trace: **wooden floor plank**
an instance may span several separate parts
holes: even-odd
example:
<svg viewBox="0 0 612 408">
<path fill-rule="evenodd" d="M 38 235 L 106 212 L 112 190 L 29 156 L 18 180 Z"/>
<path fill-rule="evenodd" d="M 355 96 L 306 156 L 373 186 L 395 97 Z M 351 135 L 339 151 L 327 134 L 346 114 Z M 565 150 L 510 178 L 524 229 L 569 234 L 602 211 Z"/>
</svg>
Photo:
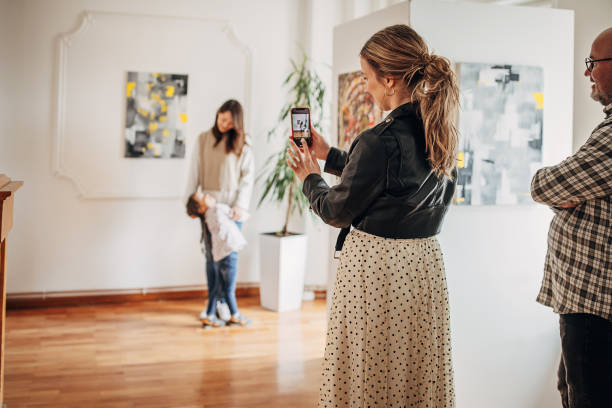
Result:
<svg viewBox="0 0 612 408">
<path fill-rule="evenodd" d="M 253 319 L 251 326 L 203 330 L 199 325 L 198 316 L 203 306 L 199 300 L 154 301 L 129 304 L 22 310 L 12 310 L 7 313 L 5 399 L 8 407 L 130 407 L 314 407 L 317 402 L 321 361 L 325 342 L 325 300 L 305 301 L 300 311 L 280 313 L 268 311 L 259 306 L 258 298 L 239 299 L 243 313 Z"/>
</svg>

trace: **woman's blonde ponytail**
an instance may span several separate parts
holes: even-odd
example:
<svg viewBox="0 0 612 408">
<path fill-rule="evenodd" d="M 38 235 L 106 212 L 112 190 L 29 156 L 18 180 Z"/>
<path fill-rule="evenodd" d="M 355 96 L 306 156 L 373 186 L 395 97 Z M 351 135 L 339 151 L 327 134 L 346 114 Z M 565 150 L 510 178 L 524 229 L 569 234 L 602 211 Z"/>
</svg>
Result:
<svg viewBox="0 0 612 408">
<path fill-rule="evenodd" d="M 427 61 L 423 68 L 423 78 L 413 89 L 413 99 L 418 99 L 425 132 L 426 149 L 432 166 L 437 172 L 447 174 L 455 167 L 458 141 L 458 133 L 455 123 L 459 101 L 459 91 L 454 74 L 447 59 L 436 55 L 428 55 L 423 59 Z"/>
</svg>

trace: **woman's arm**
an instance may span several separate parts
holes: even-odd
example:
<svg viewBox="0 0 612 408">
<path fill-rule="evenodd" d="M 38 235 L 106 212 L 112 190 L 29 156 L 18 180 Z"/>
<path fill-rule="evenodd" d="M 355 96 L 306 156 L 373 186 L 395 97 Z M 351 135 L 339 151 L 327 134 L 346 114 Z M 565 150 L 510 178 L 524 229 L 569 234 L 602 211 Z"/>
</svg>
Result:
<svg viewBox="0 0 612 408">
<path fill-rule="evenodd" d="M 324 171 L 331 174 L 335 175 L 339 177 L 342 173 L 346 164 L 348 156 L 348 153 L 342 150 L 332 147 L 330 149 L 325 162 Z"/>
<path fill-rule="evenodd" d="M 254 184 L 255 167 L 253 154 L 249 145 L 245 145 L 242 154 L 245 157 L 241 157 L 240 176 L 237 198 L 234 205 L 244 210 L 248 210 Z"/>
<path fill-rule="evenodd" d="M 348 154 L 344 151 L 336 148 L 330 147 L 326 140 L 311 125 L 312 145 L 308 148 L 314 158 L 325 161 L 324 171 L 333 175 L 340 176 L 345 166 Z"/>
<path fill-rule="evenodd" d="M 312 209 L 325 222 L 330 225 L 341 228 L 349 226 L 355 218 L 362 214 L 383 191 L 386 185 L 386 177 L 387 157 L 385 147 L 377 138 L 375 133 L 366 131 L 360 135 L 353 144 L 342 171 L 340 183 L 330 188 L 320 174 L 312 173 L 305 178 L 303 186 L 303 192 L 309 199 Z"/>
<path fill-rule="evenodd" d="M 191 195 L 196 192 L 200 183 L 199 174 L 200 176 L 200 165 L 199 161 L 200 157 L 200 150 L 199 141 L 200 137 L 198 136 L 195 141 L 191 159 L 190 161 L 188 173 L 186 186 L 183 199 L 185 203 L 187 203 Z"/>
</svg>

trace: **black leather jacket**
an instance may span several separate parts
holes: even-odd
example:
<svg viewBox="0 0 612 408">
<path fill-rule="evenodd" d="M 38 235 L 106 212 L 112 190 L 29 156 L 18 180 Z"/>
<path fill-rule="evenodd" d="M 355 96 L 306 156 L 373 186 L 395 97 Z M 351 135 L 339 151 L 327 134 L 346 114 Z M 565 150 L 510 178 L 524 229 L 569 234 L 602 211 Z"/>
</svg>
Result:
<svg viewBox="0 0 612 408">
<path fill-rule="evenodd" d="M 341 177 L 340 183 L 330 188 L 320 174 L 311 174 L 304 180 L 303 191 L 310 202 L 312 209 L 327 224 L 345 229 L 351 225 L 367 233 L 388 238 L 423 238 L 435 235 L 440 232 L 443 219 L 454 194 L 456 183 L 456 168 L 449 177 L 437 177 L 426 158 L 423 126 L 417 103 L 407 103 L 396 108 L 378 125 L 361 133 L 354 141 L 348 153 L 335 148 L 330 151 L 325 164 L 325 171 Z"/>
</svg>

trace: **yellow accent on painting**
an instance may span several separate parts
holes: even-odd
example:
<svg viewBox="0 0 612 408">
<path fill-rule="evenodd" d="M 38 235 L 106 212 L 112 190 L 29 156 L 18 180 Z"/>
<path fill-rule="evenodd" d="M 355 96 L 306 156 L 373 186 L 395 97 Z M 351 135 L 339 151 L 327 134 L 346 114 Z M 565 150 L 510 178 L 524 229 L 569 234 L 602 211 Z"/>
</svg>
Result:
<svg viewBox="0 0 612 408">
<path fill-rule="evenodd" d="M 166 122 L 167 118 L 167 116 L 160 116 L 158 120 L 163 123 Z"/>
<path fill-rule="evenodd" d="M 179 114 L 179 116 L 180 120 L 184 123 L 187 123 L 188 117 L 188 115 L 184 113 L 183 113 Z"/>
<path fill-rule="evenodd" d="M 154 148 L 154 144 L 152 143 L 148 143 L 147 146 L 148 149 L 152 149 Z"/>
<path fill-rule="evenodd" d="M 151 82 L 147 82 L 147 89 L 149 93 L 154 85 L 152 82 Z"/>
<path fill-rule="evenodd" d="M 169 130 L 165 128 L 164 130 L 163 128 L 162 135 L 165 137 L 169 137 L 170 135 L 170 134 Z"/>
<path fill-rule="evenodd" d="M 532 95 L 536 101 L 537 107 L 536 109 L 541 110 L 544 108 L 544 102 L 543 93 L 533 93 Z"/>
<path fill-rule="evenodd" d="M 165 102 L 161 104 L 161 111 L 162 113 L 166 113 L 168 111 L 168 107 L 166 103 Z"/>
<path fill-rule="evenodd" d="M 465 157 L 464 152 L 458 152 L 457 156 L 458 162 L 457 164 L 458 168 L 464 168 L 465 166 Z"/>
<path fill-rule="evenodd" d="M 165 96 L 170 98 L 174 96 L 175 89 L 174 86 L 170 85 L 169 84 L 166 88 L 166 91 Z"/>
<path fill-rule="evenodd" d="M 149 125 L 149 132 L 151 133 L 158 129 L 159 126 L 158 123 L 154 122 L 150 122 Z"/>
<path fill-rule="evenodd" d="M 462 202 L 466 201 L 465 200 L 465 198 L 464 197 L 456 199 L 456 201 L 457 203 Z"/>
<path fill-rule="evenodd" d="M 128 98 L 132 96 L 132 93 L 135 88 L 136 84 L 135 82 L 128 82 L 127 85 L 127 90 L 126 97 L 128 97 Z"/>
<path fill-rule="evenodd" d="M 146 148 L 142 148 L 141 150 L 143 153 L 146 152 Z"/>
</svg>

